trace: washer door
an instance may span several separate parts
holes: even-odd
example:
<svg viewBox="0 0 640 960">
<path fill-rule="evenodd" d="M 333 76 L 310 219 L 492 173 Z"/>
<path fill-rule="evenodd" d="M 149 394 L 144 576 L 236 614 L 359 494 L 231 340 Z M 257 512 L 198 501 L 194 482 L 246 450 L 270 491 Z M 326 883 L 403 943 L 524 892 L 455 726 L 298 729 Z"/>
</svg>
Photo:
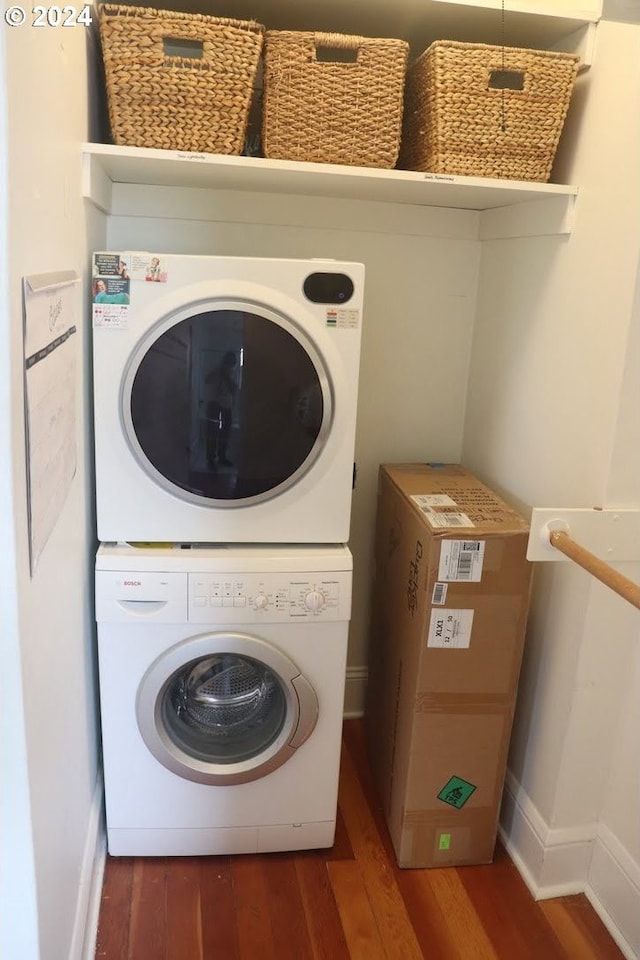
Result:
<svg viewBox="0 0 640 960">
<path fill-rule="evenodd" d="M 318 702 L 314 690 L 291 660 L 268 643 L 244 634 L 224 633 L 204 635 L 176 645 L 159 657 L 146 672 L 139 687 L 136 707 L 139 730 L 148 748 L 160 763 L 183 778 L 206 784 L 237 784 L 259 779 L 286 762 L 313 731 L 318 717 Z"/>
<path fill-rule="evenodd" d="M 209 299 L 167 315 L 147 333 L 133 353 L 124 376 L 121 393 L 121 414 L 128 443 L 139 464 L 157 483 L 185 501 L 221 507 L 235 507 L 268 500 L 290 487 L 306 473 L 324 448 L 333 418 L 332 393 L 327 369 L 311 338 L 293 321 L 261 305 Z"/>
</svg>

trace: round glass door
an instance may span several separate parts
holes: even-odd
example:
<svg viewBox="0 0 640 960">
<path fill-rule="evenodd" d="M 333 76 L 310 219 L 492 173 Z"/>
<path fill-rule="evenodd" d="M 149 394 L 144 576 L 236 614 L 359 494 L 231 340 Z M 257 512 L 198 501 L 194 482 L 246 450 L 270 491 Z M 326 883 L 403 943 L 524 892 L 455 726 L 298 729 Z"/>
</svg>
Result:
<svg viewBox="0 0 640 960">
<path fill-rule="evenodd" d="M 200 761 L 217 764 L 241 763 L 264 753 L 277 738 L 283 727 L 287 711 L 287 702 L 283 687 L 275 673 L 263 664 L 243 655 L 228 653 L 217 653 L 186 665 L 172 676 L 163 691 L 159 708 L 162 725 L 167 734 L 180 751 Z"/>
<path fill-rule="evenodd" d="M 151 664 L 140 683 L 136 703 L 138 727 L 146 746 L 162 765 L 183 778 L 210 784 L 236 784 L 258 779 L 285 763 L 306 740 L 315 728 L 318 715 L 318 699 L 310 683 L 287 656 L 272 645 L 254 637 L 239 634 L 209 634 L 186 640 L 170 648 Z"/>
<path fill-rule="evenodd" d="M 168 316 L 145 337 L 132 357 L 123 382 L 122 397 L 123 420 L 129 444 L 140 463 L 154 479 L 173 493 L 192 501 L 232 506 L 269 499 L 295 483 L 312 465 L 326 442 L 332 418 L 332 402 L 329 378 L 322 359 L 311 340 L 291 321 L 266 309 L 219 302 L 211 302 Z"/>
</svg>

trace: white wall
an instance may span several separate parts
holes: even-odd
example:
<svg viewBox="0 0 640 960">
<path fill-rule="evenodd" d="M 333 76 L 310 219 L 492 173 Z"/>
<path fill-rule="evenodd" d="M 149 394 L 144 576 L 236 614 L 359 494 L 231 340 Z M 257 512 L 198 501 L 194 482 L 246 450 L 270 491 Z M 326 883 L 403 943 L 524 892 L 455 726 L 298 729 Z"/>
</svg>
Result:
<svg viewBox="0 0 640 960">
<path fill-rule="evenodd" d="M 354 596 L 348 661 L 358 680 L 348 685 L 347 712 L 362 711 L 368 649 L 368 626 L 378 467 L 381 461 L 435 459 L 458 461 L 461 454 L 463 417 L 475 303 L 479 251 L 478 216 L 475 212 L 406 207 L 386 204 L 293 197 L 282 198 L 264 195 L 125 186 L 116 190 L 115 213 L 109 220 L 110 249 L 140 249 L 161 252 L 231 255 L 342 258 L 366 263 L 364 319 L 356 445 L 358 477 L 354 494 L 350 546 L 354 555 Z"/>
<path fill-rule="evenodd" d="M 574 230 L 567 240 L 547 238 L 486 242 L 483 248 L 463 450 L 463 462 L 526 508 L 535 506 L 578 507 L 639 505 L 637 416 L 631 416 L 638 367 L 626 352 L 637 348 L 637 333 L 630 339 L 640 244 L 640 117 L 636 106 L 640 81 L 640 28 L 604 22 L 599 25 L 594 66 L 579 82 L 556 167 L 559 180 L 579 184 Z M 598 821 L 614 836 L 622 880 L 632 892 L 640 876 L 640 845 L 633 810 L 640 806 L 638 731 L 628 685 L 636 667 L 639 614 L 570 563 L 541 565 L 536 572 L 532 613 L 510 760 L 512 801 L 506 830 L 520 851 L 538 889 L 557 892 L 585 881 Z M 640 935 L 628 910 L 616 920 L 639 951 Z M 614 742 L 614 766 L 625 787 L 625 800 L 616 799 L 610 769 Z M 537 859 L 527 856 L 536 847 L 523 839 L 532 824 L 538 840 Z"/>
<path fill-rule="evenodd" d="M 37 908 L 35 893 L 34 856 L 30 824 L 30 802 L 23 714 L 24 710 L 20 661 L 18 609 L 17 605 L 16 542 L 12 511 L 14 501 L 12 448 L 12 351 L 4 349 L 0 351 L 0 538 L 5 548 L 0 552 L 0 619 L 1 631 L 0 654 L 0 675 L 3 679 L 3 695 L 0 700 L 0 860 L 3 866 L 0 872 L 0 956 L 19 957 L 23 960 L 35 960 L 38 954 Z M 8 199 L 7 103 L 0 97 L 0 275 L 7 277 L 9 262 Z M 0 289 L 0 342 L 6 344 L 11 341 L 9 287 L 4 283 Z M 4 40 L 5 32 L 0 30 L 0 86 L 6 90 L 6 60 Z"/>
<path fill-rule="evenodd" d="M 640 742 L 640 618 L 635 611 L 627 610 L 628 628 L 621 638 L 621 649 L 613 648 L 612 654 L 620 662 L 620 683 L 613 694 L 618 704 L 618 719 L 609 748 L 610 762 L 594 851 L 589 873 L 590 886 L 610 916 L 621 927 L 626 916 L 635 914 L 634 933 L 628 937 L 640 954 L 640 917 L 638 913 L 638 899 L 629 890 L 620 875 L 619 862 L 625 865 L 623 873 L 632 876 L 640 883 Z M 615 433 L 607 493 L 608 501 L 619 506 L 638 506 L 640 489 L 640 268 L 637 274 L 636 291 L 628 342 L 617 428 Z M 624 571 L 636 581 L 640 583 L 640 563 Z"/>
<path fill-rule="evenodd" d="M 2 176 L 0 188 L 7 204 L 2 247 L 2 289 L 0 304 L 1 367 L 0 440 L 0 529 L 2 536 L 2 679 L 10 700 L 2 699 L 2 745 L 10 739 L 9 757 L 2 759 L 3 791 L 9 788 L 9 804 L 2 820 L 3 842 L 9 833 L 9 850 L 2 849 L 3 879 L 16 886 L 3 900 L 2 960 L 75 960 L 80 956 L 100 805 L 94 677 L 91 558 L 93 547 L 90 476 L 91 454 L 88 442 L 88 342 L 83 289 L 78 288 L 77 472 L 61 514 L 32 578 L 29 569 L 23 404 L 22 311 L 21 279 L 27 274 L 72 269 L 84 274 L 88 262 L 85 220 L 80 191 L 79 143 L 88 136 L 86 30 L 25 27 L 3 29 L 6 57 Z"/>
</svg>

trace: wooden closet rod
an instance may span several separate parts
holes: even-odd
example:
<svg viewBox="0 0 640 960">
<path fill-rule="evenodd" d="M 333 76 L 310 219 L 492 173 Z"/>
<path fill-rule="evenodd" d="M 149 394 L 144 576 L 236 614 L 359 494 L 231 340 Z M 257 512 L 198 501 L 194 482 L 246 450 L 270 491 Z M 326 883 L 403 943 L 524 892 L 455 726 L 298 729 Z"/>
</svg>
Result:
<svg viewBox="0 0 640 960">
<path fill-rule="evenodd" d="M 630 580 L 619 573 L 576 542 L 564 531 L 552 531 L 549 536 L 550 543 L 557 549 L 637 608 L 640 609 L 640 587 Z"/>
</svg>

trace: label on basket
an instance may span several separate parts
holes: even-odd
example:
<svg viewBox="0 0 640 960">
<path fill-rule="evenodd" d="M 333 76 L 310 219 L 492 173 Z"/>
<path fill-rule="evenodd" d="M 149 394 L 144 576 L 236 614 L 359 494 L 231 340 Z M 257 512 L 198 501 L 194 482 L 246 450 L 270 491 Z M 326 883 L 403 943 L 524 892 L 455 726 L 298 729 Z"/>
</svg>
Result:
<svg viewBox="0 0 640 960">
<path fill-rule="evenodd" d="M 360 311 L 356 309 L 339 308 L 327 308 L 326 313 L 326 326 L 345 329 L 357 329 L 360 322 Z"/>
</svg>

